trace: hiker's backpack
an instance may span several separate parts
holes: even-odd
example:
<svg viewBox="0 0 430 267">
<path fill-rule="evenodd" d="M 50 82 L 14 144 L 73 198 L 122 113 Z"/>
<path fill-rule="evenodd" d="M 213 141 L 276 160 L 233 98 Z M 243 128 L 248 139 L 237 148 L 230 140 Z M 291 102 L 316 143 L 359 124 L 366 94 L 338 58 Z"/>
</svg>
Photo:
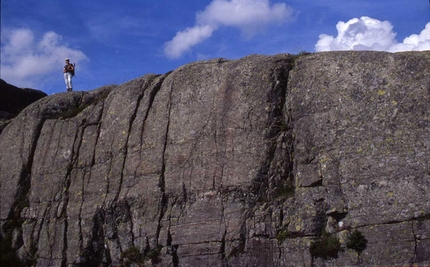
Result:
<svg viewBox="0 0 430 267">
<path fill-rule="evenodd" d="M 73 65 L 73 70 L 71 72 L 72 76 L 75 76 L 75 69 L 76 71 L 75 63 L 71 64 Z"/>
</svg>

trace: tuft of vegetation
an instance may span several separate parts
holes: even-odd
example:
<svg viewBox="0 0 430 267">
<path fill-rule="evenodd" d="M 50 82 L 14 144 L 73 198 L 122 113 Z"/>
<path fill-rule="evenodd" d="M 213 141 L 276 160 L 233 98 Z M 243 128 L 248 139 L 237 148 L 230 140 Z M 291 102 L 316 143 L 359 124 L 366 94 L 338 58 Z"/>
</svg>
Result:
<svg viewBox="0 0 430 267">
<path fill-rule="evenodd" d="M 78 107 L 68 109 L 68 110 L 59 118 L 63 120 L 72 118 L 76 116 L 80 113 L 87 107 L 90 105 L 88 104 L 86 105 L 82 105 Z"/>
<path fill-rule="evenodd" d="M 276 234 L 276 238 L 279 243 L 282 243 L 283 241 L 291 236 L 290 232 L 287 230 L 282 230 L 280 231 Z"/>
<path fill-rule="evenodd" d="M 347 244 L 346 242 L 347 248 L 355 250 L 358 254 L 360 254 L 366 249 L 367 245 L 367 240 L 361 232 L 357 230 L 353 231 L 348 237 Z"/>
<path fill-rule="evenodd" d="M 311 55 L 312 53 L 306 51 L 303 51 L 299 52 L 296 56 L 295 54 L 292 58 L 292 64 L 293 68 L 295 67 L 297 59 L 298 59 L 305 56 Z"/>
<path fill-rule="evenodd" d="M 110 92 L 110 90 L 105 90 L 97 95 L 94 99 L 85 103 L 79 104 L 81 105 L 69 109 L 60 116 L 60 120 L 61 118 L 63 120 L 72 118 L 76 116 L 89 106 L 94 105 L 95 105 L 101 101 L 105 100 L 108 96 Z"/>
<path fill-rule="evenodd" d="M 338 238 L 334 235 L 330 235 L 324 232 L 322 236 L 316 241 L 312 243 L 311 244 L 310 249 L 310 253 L 313 257 L 317 257 L 325 259 L 333 258 L 337 258 L 338 257 L 338 253 L 341 249 L 341 245 Z"/>
<path fill-rule="evenodd" d="M 297 54 L 296 57 L 305 56 L 312 54 L 311 52 L 308 52 L 304 50 L 303 50 Z"/>
<path fill-rule="evenodd" d="M 160 258 L 159 258 L 162 246 L 157 246 L 157 248 L 151 249 L 144 252 L 144 254 L 140 253 L 140 251 L 138 247 L 132 246 L 121 253 L 121 261 L 126 264 L 144 264 L 146 260 L 150 260 L 153 264 L 158 263 L 160 262 Z"/>
<path fill-rule="evenodd" d="M 274 198 L 289 198 L 294 196 L 295 192 L 295 187 L 293 186 L 283 186 L 281 185 L 277 187 L 274 193 Z"/>
<path fill-rule="evenodd" d="M 159 258 L 162 246 L 157 246 L 157 248 L 152 249 L 145 253 L 145 258 L 151 260 L 151 262 L 155 264 L 160 262 L 160 258 Z"/>
<path fill-rule="evenodd" d="M 121 253 L 121 261 L 123 261 L 125 263 L 144 263 L 144 258 L 137 247 L 133 246 L 132 246 Z"/>
</svg>

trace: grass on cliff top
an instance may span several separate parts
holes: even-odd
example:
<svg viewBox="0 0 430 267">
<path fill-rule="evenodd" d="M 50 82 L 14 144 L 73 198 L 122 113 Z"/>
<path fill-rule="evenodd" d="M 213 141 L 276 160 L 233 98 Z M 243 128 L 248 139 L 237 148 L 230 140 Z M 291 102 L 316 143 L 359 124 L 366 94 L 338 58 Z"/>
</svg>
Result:
<svg viewBox="0 0 430 267">
<path fill-rule="evenodd" d="M 311 55 L 312 53 L 306 51 L 302 51 L 297 54 L 295 56 L 294 54 L 291 60 L 292 67 L 294 70 L 296 63 L 296 61 L 300 58 L 304 57 L 305 56 Z"/>
</svg>

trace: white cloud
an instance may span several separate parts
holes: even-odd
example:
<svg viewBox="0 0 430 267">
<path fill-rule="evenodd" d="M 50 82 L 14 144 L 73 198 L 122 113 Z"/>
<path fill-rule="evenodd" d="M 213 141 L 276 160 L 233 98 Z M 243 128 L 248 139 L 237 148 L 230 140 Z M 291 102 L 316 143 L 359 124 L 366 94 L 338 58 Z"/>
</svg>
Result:
<svg viewBox="0 0 430 267">
<path fill-rule="evenodd" d="M 87 59 L 86 55 L 81 51 L 72 49 L 61 43 L 62 37 L 54 32 L 47 32 L 41 38 L 37 39 L 34 33 L 29 29 L 2 29 L 4 33 L 1 44 L 1 64 L 0 75 L 2 79 L 11 84 L 21 87 L 28 87 L 38 89 L 43 89 L 44 81 L 49 80 L 49 76 L 61 74 L 65 57 L 71 58 L 72 62 L 78 63 Z"/>
<path fill-rule="evenodd" d="M 214 30 L 211 26 L 208 25 L 204 26 L 195 26 L 192 28 L 188 28 L 184 31 L 178 32 L 174 38 L 170 41 L 165 44 L 165 54 L 170 58 L 176 58 L 180 57 L 182 53 L 190 48 L 190 47 L 195 45 L 210 37 Z"/>
<path fill-rule="evenodd" d="M 430 21 L 428 24 L 427 22 L 425 29 L 421 31 L 421 33 L 417 35 L 418 34 L 413 34 L 408 37 L 405 38 L 402 43 L 396 44 L 391 47 L 390 48 L 389 52 L 410 51 L 417 51 L 430 50 Z"/>
<path fill-rule="evenodd" d="M 339 21 L 336 26 L 338 34 L 337 37 L 331 36 L 332 35 L 321 34 L 318 41 L 315 46 L 316 51 L 354 50 L 363 50 L 386 51 L 393 52 L 419 50 L 430 50 L 430 23 L 427 24 L 425 29 L 418 35 L 414 34 L 404 39 L 403 43 L 397 43 L 395 38 L 396 34 L 393 30 L 392 24 L 388 21 L 382 21 L 364 16 L 360 18 L 354 18 L 346 22 Z"/>
<path fill-rule="evenodd" d="M 210 37 L 214 31 L 223 26 L 228 27 L 235 27 L 240 29 L 245 36 L 250 37 L 265 29 L 268 25 L 276 23 L 282 23 L 293 18 L 293 10 L 283 3 L 277 3 L 270 5 L 270 0 L 213 0 L 202 12 L 198 12 L 196 16 L 196 25 L 183 31 L 178 32 L 174 38 L 165 44 L 165 54 L 170 58 L 179 58 L 184 52 L 189 50 L 193 46 L 202 42 Z"/>
</svg>

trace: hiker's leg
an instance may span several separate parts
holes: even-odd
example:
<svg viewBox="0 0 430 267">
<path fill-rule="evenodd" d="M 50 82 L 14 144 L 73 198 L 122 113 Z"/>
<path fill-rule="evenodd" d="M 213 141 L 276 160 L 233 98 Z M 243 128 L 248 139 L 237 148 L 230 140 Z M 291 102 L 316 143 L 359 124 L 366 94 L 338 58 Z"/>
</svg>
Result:
<svg viewBox="0 0 430 267">
<path fill-rule="evenodd" d="M 64 74 L 64 79 L 66 87 L 67 92 L 69 90 L 68 77 L 68 73 L 64 73 L 63 76 Z"/>
<path fill-rule="evenodd" d="M 67 90 L 68 91 L 72 91 L 73 86 L 72 85 L 72 77 L 71 73 L 65 73 L 65 79 Z"/>
<path fill-rule="evenodd" d="M 69 87 L 71 92 L 73 88 L 72 81 L 72 75 L 73 74 L 69 73 Z"/>
</svg>

